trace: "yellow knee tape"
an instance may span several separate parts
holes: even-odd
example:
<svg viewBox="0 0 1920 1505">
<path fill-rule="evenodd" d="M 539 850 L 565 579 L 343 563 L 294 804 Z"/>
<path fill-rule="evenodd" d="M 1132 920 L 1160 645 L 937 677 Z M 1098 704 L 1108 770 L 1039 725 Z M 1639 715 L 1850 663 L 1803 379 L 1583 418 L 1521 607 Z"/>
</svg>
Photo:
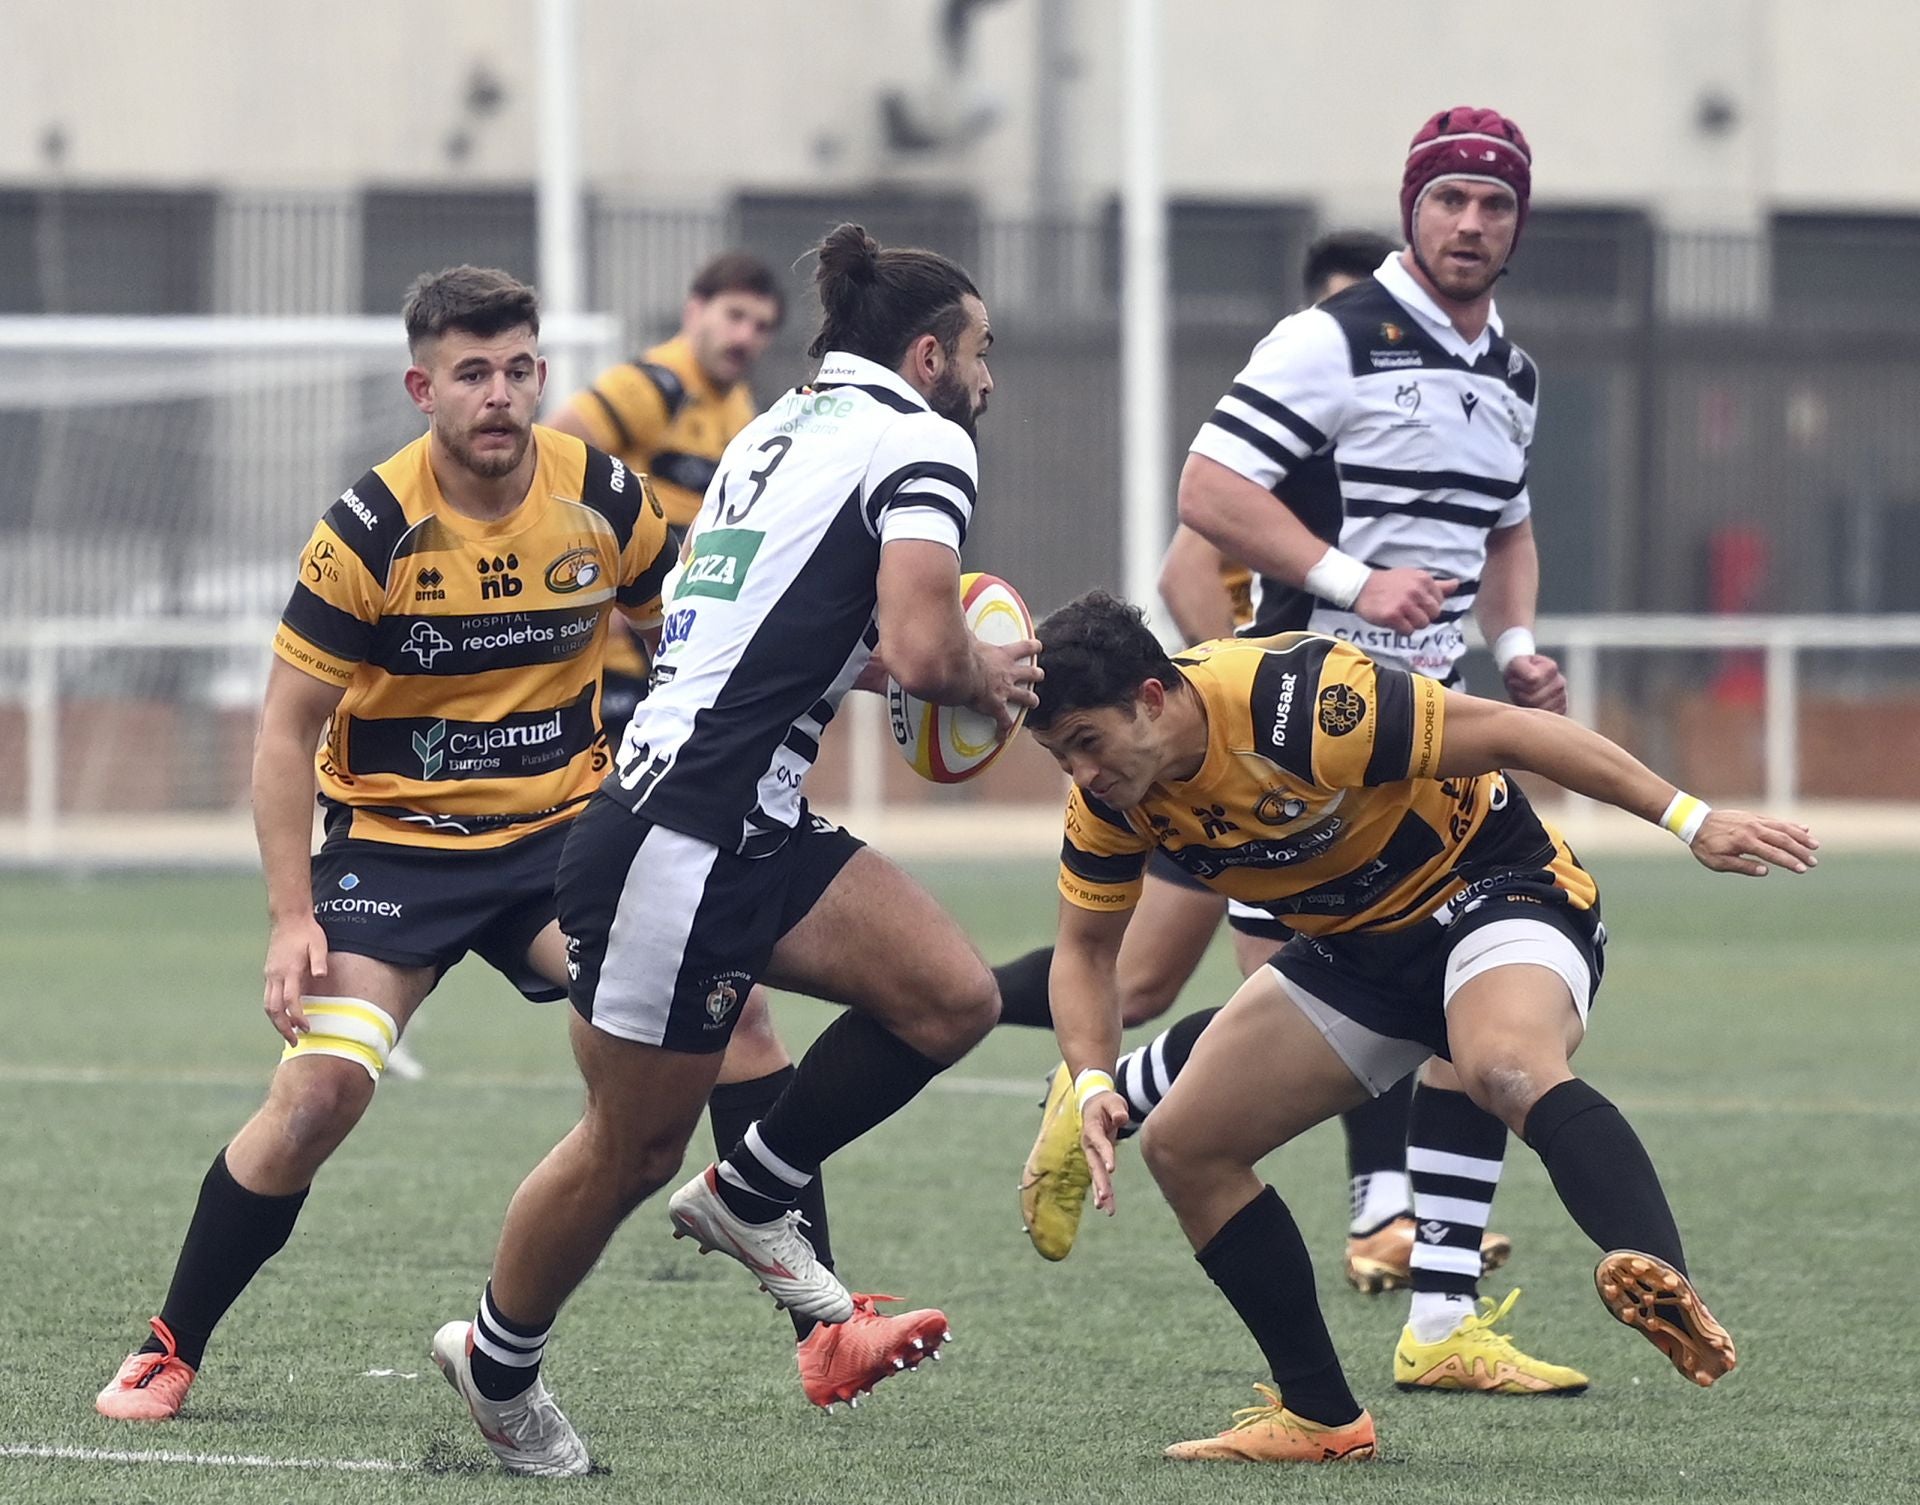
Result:
<svg viewBox="0 0 1920 1505">
<path fill-rule="evenodd" d="M 362 999 L 335 997 L 303 997 L 300 1003 L 311 1028 L 294 1043 L 283 1048 L 282 1062 L 303 1055 L 328 1055 L 358 1063 L 376 1083 L 385 1069 L 399 1033 L 394 1019 L 376 1005 Z"/>
</svg>

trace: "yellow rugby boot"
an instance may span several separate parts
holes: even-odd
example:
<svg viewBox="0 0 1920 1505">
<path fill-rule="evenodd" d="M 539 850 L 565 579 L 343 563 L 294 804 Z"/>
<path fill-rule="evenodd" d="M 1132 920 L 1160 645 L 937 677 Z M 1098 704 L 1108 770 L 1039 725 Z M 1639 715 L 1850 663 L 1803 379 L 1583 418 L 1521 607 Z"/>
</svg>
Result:
<svg viewBox="0 0 1920 1505">
<path fill-rule="evenodd" d="M 1410 1325 L 1404 1328 L 1393 1357 L 1396 1387 L 1403 1391 L 1430 1389 L 1518 1395 L 1573 1395 L 1587 1390 L 1590 1380 L 1576 1369 L 1539 1360 L 1520 1351 L 1509 1335 L 1495 1331 L 1495 1325 L 1509 1313 L 1520 1293 L 1516 1288 L 1496 1307 L 1490 1299 L 1482 1299 L 1482 1313 L 1464 1317 L 1454 1331 L 1435 1343 L 1420 1343 Z"/>
<path fill-rule="evenodd" d="M 1253 1386 L 1264 1399 L 1264 1404 L 1235 1411 L 1233 1426 L 1214 1437 L 1173 1444 L 1163 1451 L 1167 1458 L 1183 1461 L 1222 1461 L 1268 1463 L 1324 1463 L 1372 1459 L 1378 1442 L 1372 1416 L 1364 1411 L 1353 1421 L 1340 1426 L 1329 1426 L 1307 1420 L 1287 1410 L 1278 1395 L 1266 1385 Z"/>
<path fill-rule="evenodd" d="M 1036 1251 L 1050 1261 L 1063 1260 L 1072 1250 L 1092 1178 L 1081 1143 L 1081 1118 L 1075 1101 L 1073 1079 L 1063 1062 L 1049 1078 L 1040 1131 L 1026 1162 L 1019 1189 L 1023 1224 Z"/>
<path fill-rule="evenodd" d="M 1655 1256 L 1627 1250 L 1615 1250 L 1602 1258 L 1595 1271 L 1596 1289 L 1617 1320 L 1641 1331 L 1673 1364 L 1680 1373 L 1702 1387 L 1709 1386 L 1736 1366 L 1735 1346 L 1728 1332 L 1714 1319 L 1684 1274 Z"/>
</svg>

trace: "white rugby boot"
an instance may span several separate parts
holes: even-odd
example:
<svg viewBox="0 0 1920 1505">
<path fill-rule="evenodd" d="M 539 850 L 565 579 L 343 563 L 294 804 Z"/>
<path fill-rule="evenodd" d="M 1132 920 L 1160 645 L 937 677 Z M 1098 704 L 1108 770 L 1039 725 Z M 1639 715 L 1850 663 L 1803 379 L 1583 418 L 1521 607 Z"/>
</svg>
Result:
<svg viewBox="0 0 1920 1505">
<path fill-rule="evenodd" d="M 718 1194 L 718 1168 L 712 1164 L 674 1193 L 667 1204 L 675 1236 L 695 1238 L 702 1254 L 717 1250 L 739 1261 L 756 1276 L 776 1305 L 826 1323 L 844 1323 L 854 1315 L 854 1301 L 846 1287 L 816 1258 L 815 1251 L 800 1229 L 803 1220 L 795 1210 L 767 1223 L 751 1223 L 735 1216 Z"/>
<path fill-rule="evenodd" d="M 429 1355 L 449 1384 L 463 1398 L 484 1440 L 507 1472 L 519 1475 L 553 1477 L 586 1475 L 591 1467 L 586 1447 L 538 1377 L 529 1389 L 505 1402 L 494 1402 L 483 1395 L 474 1383 L 471 1370 L 472 1322 L 455 1320 L 442 1326 L 434 1336 Z"/>
</svg>

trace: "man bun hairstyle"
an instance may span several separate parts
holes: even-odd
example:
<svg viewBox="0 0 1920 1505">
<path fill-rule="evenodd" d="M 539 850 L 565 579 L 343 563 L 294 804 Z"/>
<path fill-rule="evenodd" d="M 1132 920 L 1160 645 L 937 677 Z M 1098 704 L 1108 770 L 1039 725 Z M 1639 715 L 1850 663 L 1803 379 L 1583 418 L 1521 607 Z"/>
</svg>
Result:
<svg viewBox="0 0 1920 1505">
<path fill-rule="evenodd" d="M 689 296 L 705 300 L 727 293 L 741 293 L 768 298 L 775 304 L 775 324 L 783 322 L 786 308 L 785 294 L 774 271 L 768 264 L 745 250 L 728 250 L 714 257 L 701 268 L 690 285 Z"/>
<path fill-rule="evenodd" d="M 1035 687 L 1040 703 L 1028 713 L 1027 724 L 1043 732 L 1068 713 L 1114 707 L 1130 709 L 1142 684 L 1152 678 L 1171 688 L 1181 683 L 1180 673 L 1146 622 L 1144 610 L 1097 589 L 1052 612 L 1034 631 L 1042 646 L 1038 659 L 1046 675 Z"/>
<path fill-rule="evenodd" d="M 969 321 L 962 299 L 980 294 L 968 274 L 954 262 L 932 250 L 883 248 L 861 226 L 844 222 L 828 234 L 819 246 L 815 281 L 823 312 L 822 325 L 808 352 L 816 360 L 832 350 L 842 350 L 896 368 L 913 341 L 931 333 L 950 356 Z"/>
<path fill-rule="evenodd" d="M 522 326 L 539 335 L 539 303 L 536 291 L 501 269 L 459 265 L 419 276 L 408 289 L 401 311 L 411 353 L 417 358 L 424 343 L 455 329 L 480 338 L 490 338 Z"/>
</svg>

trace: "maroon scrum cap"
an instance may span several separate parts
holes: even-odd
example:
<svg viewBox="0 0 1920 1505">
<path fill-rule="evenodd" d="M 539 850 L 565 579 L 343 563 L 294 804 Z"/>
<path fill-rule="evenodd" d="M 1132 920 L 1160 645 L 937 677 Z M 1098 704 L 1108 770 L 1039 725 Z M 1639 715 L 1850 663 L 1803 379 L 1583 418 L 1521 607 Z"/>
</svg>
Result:
<svg viewBox="0 0 1920 1505">
<path fill-rule="evenodd" d="M 1517 124 L 1495 110 L 1462 106 L 1440 111 L 1423 124 L 1412 140 L 1404 168 L 1400 199 L 1404 231 L 1410 245 L 1414 239 L 1413 224 L 1420 199 L 1435 183 L 1444 179 L 1461 179 L 1502 184 L 1512 190 L 1517 200 L 1515 245 L 1527 218 L 1530 190 L 1531 149 Z"/>
</svg>

